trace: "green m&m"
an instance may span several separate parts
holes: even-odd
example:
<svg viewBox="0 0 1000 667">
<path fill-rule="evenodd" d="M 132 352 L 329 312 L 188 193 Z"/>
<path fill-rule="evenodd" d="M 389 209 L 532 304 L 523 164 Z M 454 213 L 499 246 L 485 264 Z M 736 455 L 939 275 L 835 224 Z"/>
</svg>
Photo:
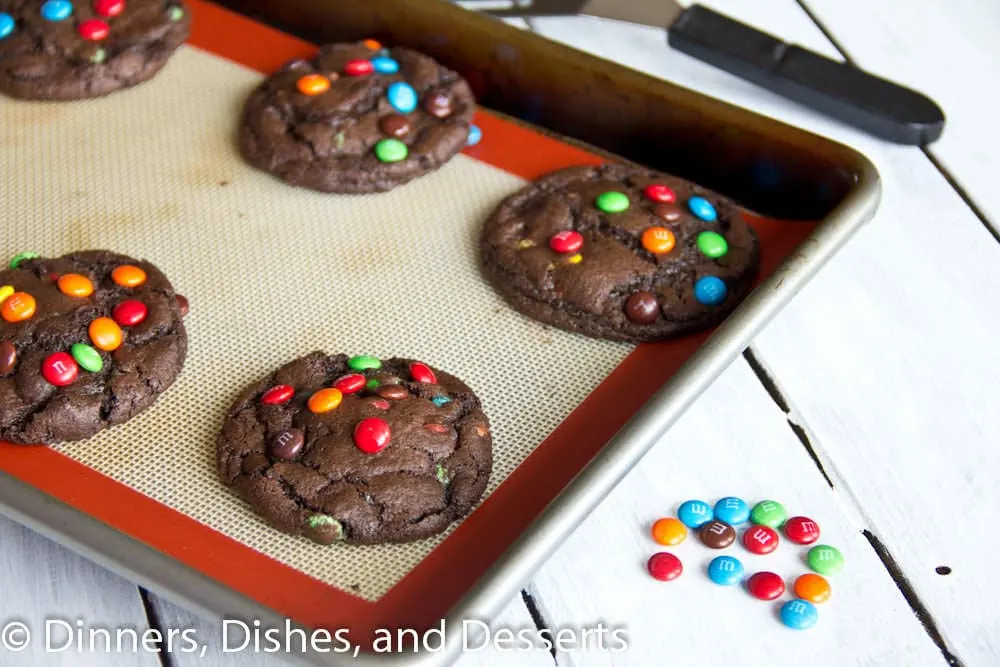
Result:
<svg viewBox="0 0 1000 667">
<path fill-rule="evenodd" d="M 381 361 L 376 357 L 369 355 L 359 355 L 353 357 L 348 360 L 348 366 L 353 370 L 359 371 L 366 370 L 372 370 L 381 368 Z"/>
<path fill-rule="evenodd" d="M 818 545 L 809 550 L 807 557 L 807 562 L 809 567 L 816 572 L 822 575 L 830 575 L 835 574 L 842 570 L 844 565 L 844 558 L 839 550 L 829 545 Z"/>
<path fill-rule="evenodd" d="M 376 156 L 380 161 L 388 163 L 398 162 L 406 159 L 408 153 L 408 149 L 405 143 L 397 139 L 391 138 L 379 140 L 375 147 L 375 152 Z"/>
<path fill-rule="evenodd" d="M 773 529 L 777 529 L 784 524 L 787 518 L 787 513 L 784 507 L 780 503 L 770 500 L 766 500 L 756 504 L 751 511 L 751 521 L 755 524 L 767 526 Z"/>
<path fill-rule="evenodd" d="M 89 372 L 94 373 L 100 372 L 103 368 L 103 360 L 100 354 L 92 346 L 82 343 L 77 343 L 72 345 L 70 349 L 71 355 L 80 367 Z"/>
<path fill-rule="evenodd" d="M 16 255 L 11 259 L 9 266 L 10 269 L 15 269 L 19 268 L 20 264 L 25 261 L 38 258 L 40 255 L 36 252 L 23 252 Z"/>
<path fill-rule="evenodd" d="M 724 237 L 716 232 L 710 231 L 702 231 L 697 238 L 697 244 L 702 253 L 709 257 L 714 259 L 724 256 L 728 251 L 728 244 Z"/>
<path fill-rule="evenodd" d="M 615 191 L 609 191 L 603 193 L 597 197 L 595 204 L 597 208 L 606 213 L 617 213 L 622 212 L 628 209 L 630 205 L 629 198 L 623 193 Z"/>
</svg>

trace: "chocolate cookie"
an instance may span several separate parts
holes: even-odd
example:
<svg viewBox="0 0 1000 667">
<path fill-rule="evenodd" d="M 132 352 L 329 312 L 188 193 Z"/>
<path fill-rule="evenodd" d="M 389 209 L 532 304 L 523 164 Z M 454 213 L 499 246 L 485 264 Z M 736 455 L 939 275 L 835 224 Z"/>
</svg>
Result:
<svg viewBox="0 0 1000 667">
<path fill-rule="evenodd" d="M 371 356 L 330 356 L 316 352 L 289 363 L 247 389 L 230 408 L 216 445 L 219 475 L 275 527 L 290 534 L 303 534 L 322 545 L 338 541 L 363 544 L 412 541 L 439 533 L 470 511 L 485 489 L 492 469 L 492 440 L 487 419 L 474 392 L 459 379 L 419 362 L 395 358 L 383 361 Z"/>
<path fill-rule="evenodd" d="M 253 166 L 272 173 L 291 184 L 326 192 L 359 194 L 386 191 L 440 167 L 468 143 L 476 103 L 466 81 L 427 56 L 405 48 L 384 49 L 370 40 L 363 43 L 326 45 L 312 61 L 298 60 L 290 62 L 256 88 L 245 105 L 239 142 L 243 156 Z"/>
<path fill-rule="evenodd" d="M 595 337 L 638 342 L 662 339 L 719 323 L 749 291 L 759 266 L 758 239 L 731 202 L 676 177 L 618 164 L 597 167 L 574 167 L 549 174 L 504 200 L 485 223 L 480 245 L 485 276 L 515 309 L 542 322 Z"/>
<path fill-rule="evenodd" d="M 162 68 L 171 55 L 187 38 L 190 25 L 189 15 L 180 0 L 67 0 L 0 0 L 0 91 L 16 98 L 40 100 L 65 100 L 97 97 L 137 84 L 150 78 Z"/>
<path fill-rule="evenodd" d="M 70 254 L 57 259 L 43 259 L 31 252 L 18 255 L 0 277 L 0 440 L 24 444 L 48 444 L 85 439 L 112 425 L 122 424 L 153 404 L 180 374 L 186 355 L 187 339 L 182 320 L 187 301 L 175 294 L 167 278 L 152 264 L 105 251 L 90 251 Z"/>
</svg>

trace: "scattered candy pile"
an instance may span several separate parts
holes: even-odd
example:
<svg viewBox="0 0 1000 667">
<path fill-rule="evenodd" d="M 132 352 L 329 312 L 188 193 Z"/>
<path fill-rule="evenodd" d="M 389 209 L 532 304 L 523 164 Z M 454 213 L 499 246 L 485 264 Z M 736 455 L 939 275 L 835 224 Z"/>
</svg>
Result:
<svg viewBox="0 0 1000 667">
<path fill-rule="evenodd" d="M 417 92 L 408 82 L 398 81 L 390 84 L 386 90 L 386 99 L 396 113 L 383 116 L 379 121 L 379 130 L 387 136 L 374 145 L 374 154 L 379 161 L 386 163 L 400 162 L 408 157 L 408 146 L 403 140 L 411 132 L 411 122 L 406 116 L 416 110 L 420 103 L 420 98 Z M 375 54 L 370 58 L 349 60 L 344 66 L 342 73 L 312 74 L 301 76 L 296 83 L 296 88 L 301 94 L 312 97 L 324 94 L 340 76 L 361 77 L 376 75 L 394 75 L 399 73 L 400 65 L 377 40 L 365 39 L 362 44 Z M 431 91 L 423 100 L 423 110 L 435 118 L 444 119 L 453 113 L 453 100 L 446 91 Z M 482 140 L 482 131 L 477 125 L 470 125 L 467 145 L 474 146 Z"/>
<path fill-rule="evenodd" d="M 776 501 L 766 500 L 751 507 L 740 498 L 727 497 L 718 501 L 714 507 L 700 500 L 689 500 L 678 506 L 677 517 L 660 518 L 652 526 L 652 538 L 662 546 L 677 546 L 685 540 L 689 530 L 696 531 L 702 544 L 711 549 L 725 549 L 737 541 L 737 529 L 748 524 L 740 540 L 749 553 L 760 555 L 770 554 L 778 548 L 780 541 L 778 530 L 782 530 L 786 539 L 797 545 L 813 545 L 821 537 L 818 523 L 804 516 L 789 517 L 784 507 Z M 795 599 L 785 602 L 779 611 L 782 623 L 792 629 L 812 628 L 818 621 L 818 612 L 815 605 L 829 600 L 832 588 L 824 577 L 838 573 L 843 568 L 844 560 L 839 550 L 829 545 L 816 545 L 809 550 L 806 561 L 814 573 L 804 573 L 795 580 L 792 589 Z M 709 563 L 707 573 L 711 581 L 722 586 L 732 586 L 742 582 L 753 597 L 767 601 L 778 600 L 787 591 L 784 579 L 774 572 L 758 571 L 745 578 L 744 564 L 734 556 L 718 556 Z M 670 581 L 682 575 L 683 567 L 679 557 L 667 552 L 658 552 L 649 559 L 647 568 L 651 576 L 662 581 Z"/>
</svg>

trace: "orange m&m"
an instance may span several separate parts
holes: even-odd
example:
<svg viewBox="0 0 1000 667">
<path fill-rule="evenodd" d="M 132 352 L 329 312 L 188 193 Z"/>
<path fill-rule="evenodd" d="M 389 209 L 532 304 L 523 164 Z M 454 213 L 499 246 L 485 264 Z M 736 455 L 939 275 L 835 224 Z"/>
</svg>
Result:
<svg viewBox="0 0 1000 667">
<path fill-rule="evenodd" d="M 652 527 L 652 535 L 654 540 L 659 544 L 667 546 L 674 546 L 684 541 L 687 535 L 687 528 L 680 520 L 671 517 L 657 520 Z"/>
<path fill-rule="evenodd" d="M 123 265 L 114 269 L 112 273 L 112 280 L 118 285 L 123 287 L 134 288 L 142 285 L 147 279 L 146 273 L 141 268 L 131 265 Z"/>
<path fill-rule="evenodd" d="M 106 317 L 101 317 L 92 321 L 88 329 L 89 336 L 94 345 L 101 350 L 108 352 L 112 352 L 122 345 L 123 333 L 119 325 L 113 319 Z"/>
<path fill-rule="evenodd" d="M 374 39 L 365 39 L 362 43 L 364 46 L 373 51 L 381 50 L 382 44 L 378 41 Z"/>
<path fill-rule="evenodd" d="M 643 232 L 642 239 L 642 245 L 648 251 L 655 254 L 664 254 L 669 252 L 675 247 L 675 236 L 671 231 L 663 227 L 650 227 Z"/>
<path fill-rule="evenodd" d="M 5 299 L 0 310 L 0 315 L 6 321 L 12 323 L 21 322 L 31 318 L 35 314 L 36 308 L 36 301 L 34 297 L 29 294 L 22 292 L 15 292 Z"/>
<path fill-rule="evenodd" d="M 794 584 L 794 592 L 797 597 L 813 603 L 821 603 L 827 601 L 831 594 L 831 587 L 827 580 L 818 574 L 806 573 L 797 578 Z"/>
<path fill-rule="evenodd" d="M 60 276 L 57 283 L 60 290 L 66 295 L 81 298 L 89 297 L 94 291 L 93 283 L 86 277 L 82 275 L 69 273 Z"/>
<path fill-rule="evenodd" d="M 326 388 L 318 391 L 310 397 L 307 404 L 310 411 L 317 414 L 328 412 L 336 408 L 341 404 L 343 396 L 342 392 L 336 388 Z"/>
<path fill-rule="evenodd" d="M 316 74 L 310 74 L 299 78 L 296 84 L 298 90 L 303 94 L 309 96 L 317 96 L 329 90 L 331 84 L 328 78 L 322 75 Z"/>
</svg>

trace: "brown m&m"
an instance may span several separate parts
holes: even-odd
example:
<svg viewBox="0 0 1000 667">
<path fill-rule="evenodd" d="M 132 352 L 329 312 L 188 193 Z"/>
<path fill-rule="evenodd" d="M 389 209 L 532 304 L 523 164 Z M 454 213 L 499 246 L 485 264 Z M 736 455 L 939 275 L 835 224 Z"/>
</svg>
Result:
<svg viewBox="0 0 1000 667">
<path fill-rule="evenodd" d="M 390 137 L 401 139 L 408 135 L 411 128 L 410 121 L 401 114 L 393 113 L 382 117 L 379 121 L 379 128 L 382 133 Z"/>
<path fill-rule="evenodd" d="M 650 324 L 656 321 L 658 316 L 659 306 L 656 296 L 649 292 L 642 291 L 633 293 L 627 300 L 624 309 L 626 317 L 633 322 L 640 324 Z"/>
<path fill-rule="evenodd" d="M 702 526 L 699 531 L 699 537 L 703 544 L 708 547 L 714 549 L 722 549 L 731 545 L 736 540 L 736 532 L 734 528 L 727 523 L 717 520 L 712 520 Z"/>
<path fill-rule="evenodd" d="M 12 343 L 8 341 L 0 341 L 0 376 L 5 375 L 13 370 L 15 366 L 17 358 L 16 349 Z"/>
<path fill-rule="evenodd" d="M 376 388 L 376 394 L 380 397 L 391 400 L 401 400 L 406 398 L 409 394 L 408 390 L 404 387 L 400 385 L 387 385 Z"/>
<path fill-rule="evenodd" d="M 304 433 L 300 430 L 295 428 L 291 428 L 282 432 L 272 441 L 270 451 L 272 457 L 277 459 L 286 460 L 291 460 L 297 457 L 304 445 L 305 439 Z"/>
<path fill-rule="evenodd" d="M 672 204 L 657 204 L 653 209 L 653 214 L 667 222 L 676 222 L 681 218 L 682 214 L 680 208 Z"/>
<path fill-rule="evenodd" d="M 441 91 L 437 91 L 426 96 L 424 100 L 424 108 L 427 113 L 437 118 L 442 119 L 451 115 L 453 111 L 453 101 L 451 97 L 447 92 Z"/>
</svg>

